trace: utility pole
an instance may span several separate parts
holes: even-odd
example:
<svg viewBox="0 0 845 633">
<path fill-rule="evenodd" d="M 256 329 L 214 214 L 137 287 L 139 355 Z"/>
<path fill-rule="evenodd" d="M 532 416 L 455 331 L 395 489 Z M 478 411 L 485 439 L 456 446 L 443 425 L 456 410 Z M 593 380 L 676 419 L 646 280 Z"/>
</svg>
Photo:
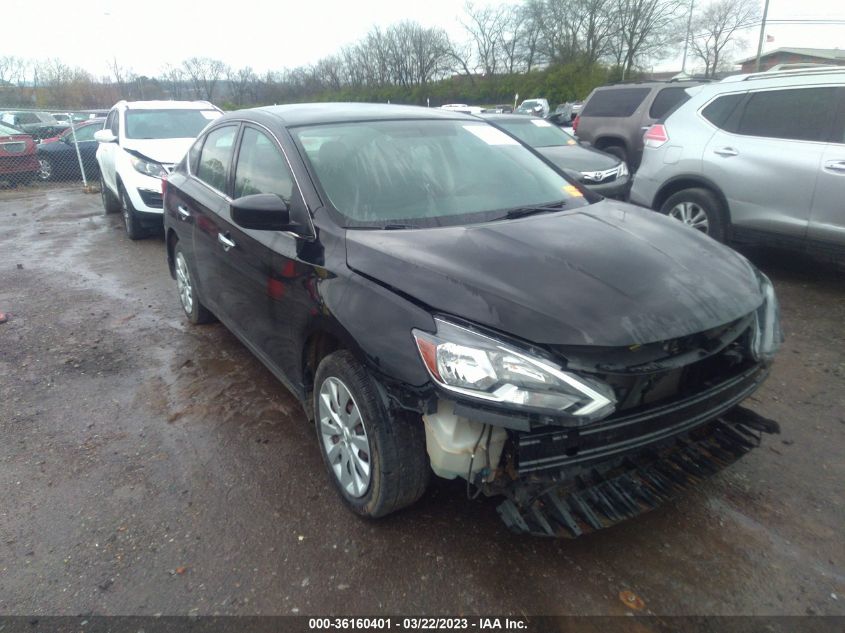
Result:
<svg viewBox="0 0 845 633">
<path fill-rule="evenodd" d="M 756 72 L 760 72 L 762 47 L 765 36 L 765 32 L 769 0 L 765 0 L 760 30 L 756 59 Z"/>
<path fill-rule="evenodd" d="M 693 14 L 694 6 L 694 0 L 690 0 L 690 5 L 687 28 L 683 54 L 682 67 L 681 73 L 685 75 L 685 71 L 687 56 L 688 48 L 691 32 L 691 23 Z"/>
</svg>

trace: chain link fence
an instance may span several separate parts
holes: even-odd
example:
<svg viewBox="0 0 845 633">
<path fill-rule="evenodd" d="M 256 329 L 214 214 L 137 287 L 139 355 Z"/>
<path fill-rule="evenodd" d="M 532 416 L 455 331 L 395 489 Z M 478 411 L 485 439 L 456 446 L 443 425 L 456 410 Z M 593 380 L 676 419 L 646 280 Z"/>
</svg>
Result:
<svg viewBox="0 0 845 633">
<path fill-rule="evenodd" d="M 86 187 L 93 182 L 95 187 L 99 179 L 99 168 L 96 160 L 97 144 L 93 134 L 103 127 L 107 110 L 66 111 L 50 110 L 5 109 L 0 105 L 0 187 L 37 186 L 41 184 L 60 182 L 80 182 Z"/>
</svg>

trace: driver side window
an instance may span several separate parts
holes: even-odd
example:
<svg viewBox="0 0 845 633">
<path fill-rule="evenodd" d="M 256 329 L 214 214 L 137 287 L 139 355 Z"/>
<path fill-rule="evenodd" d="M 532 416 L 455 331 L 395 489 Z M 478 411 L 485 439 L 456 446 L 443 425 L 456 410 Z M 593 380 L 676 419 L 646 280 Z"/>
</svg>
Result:
<svg viewBox="0 0 845 633">
<path fill-rule="evenodd" d="M 276 194 L 286 202 L 290 202 L 293 188 L 293 177 L 282 153 L 271 139 L 265 134 L 248 126 L 243 133 L 235 176 L 234 198 L 255 194 L 264 193 Z"/>
</svg>

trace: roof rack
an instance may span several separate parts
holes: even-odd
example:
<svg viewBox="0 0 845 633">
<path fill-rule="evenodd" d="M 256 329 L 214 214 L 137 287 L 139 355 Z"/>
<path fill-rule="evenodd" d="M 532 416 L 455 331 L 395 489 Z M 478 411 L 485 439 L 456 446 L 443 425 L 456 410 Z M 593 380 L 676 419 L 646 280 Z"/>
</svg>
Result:
<svg viewBox="0 0 845 633">
<path fill-rule="evenodd" d="M 799 68 L 789 68 L 774 70 L 775 69 L 754 73 L 729 76 L 721 81 L 726 83 L 731 82 L 749 81 L 782 77 L 808 76 L 845 73 L 845 66 L 827 65 L 809 68 L 805 67 Z"/>
</svg>

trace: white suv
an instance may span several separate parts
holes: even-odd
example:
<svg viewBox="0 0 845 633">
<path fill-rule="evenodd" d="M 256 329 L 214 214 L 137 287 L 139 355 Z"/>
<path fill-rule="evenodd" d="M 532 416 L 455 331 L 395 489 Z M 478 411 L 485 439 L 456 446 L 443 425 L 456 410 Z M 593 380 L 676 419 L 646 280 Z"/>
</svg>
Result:
<svg viewBox="0 0 845 633">
<path fill-rule="evenodd" d="M 103 129 L 96 132 L 94 137 L 99 143 L 96 157 L 100 168 L 102 197 L 106 213 L 122 212 L 127 234 L 133 240 L 145 237 L 151 229 L 161 228 L 163 210 L 161 180 L 183 156 L 204 127 L 223 113 L 207 101 L 144 101 L 134 102 L 120 101 L 110 110 Z"/>
</svg>

